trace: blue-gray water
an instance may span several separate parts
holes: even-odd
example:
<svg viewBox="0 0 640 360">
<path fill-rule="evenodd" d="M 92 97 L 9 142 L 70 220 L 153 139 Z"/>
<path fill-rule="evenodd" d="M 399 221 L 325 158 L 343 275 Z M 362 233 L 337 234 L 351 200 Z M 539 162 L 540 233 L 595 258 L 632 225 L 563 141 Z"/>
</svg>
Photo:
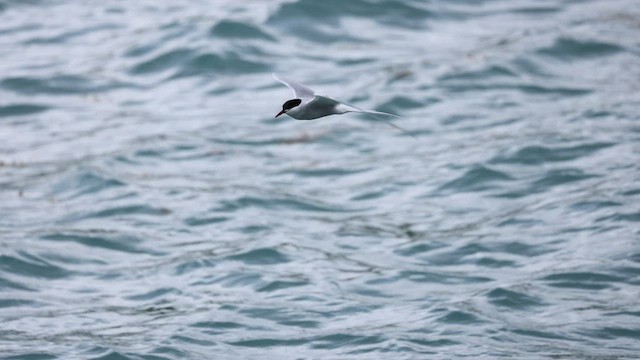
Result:
<svg viewBox="0 0 640 360">
<path fill-rule="evenodd" d="M 0 358 L 9 359 L 636 359 L 640 352 L 640 3 L 636 0 L 468 0 L 126 1 L 0 0 Z M 410 133 L 403 133 L 375 119 L 350 114 L 300 122 L 285 116 L 273 119 L 291 93 L 270 77 L 271 72 L 283 73 L 321 92 L 359 106 L 402 115 L 395 122 Z"/>
</svg>

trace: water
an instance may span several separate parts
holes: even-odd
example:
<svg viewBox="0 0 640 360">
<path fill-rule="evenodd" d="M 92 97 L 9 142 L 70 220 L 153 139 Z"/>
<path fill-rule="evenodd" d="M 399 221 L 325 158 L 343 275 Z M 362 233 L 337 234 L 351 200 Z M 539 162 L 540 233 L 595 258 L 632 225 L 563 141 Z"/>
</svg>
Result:
<svg viewBox="0 0 640 360">
<path fill-rule="evenodd" d="M 640 20 L 640 3 L 635 0 L 409 1 L 405 0 L 295 1 L 4 1 L 0 3 L 0 353 L 2 359 L 466 359 L 635 359 L 640 353 Z M 396 122 L 410 133 L 403 133 L 375 119 L 350 114 L 306 122 L 275 116 L 290 91 L 272 79 L 270 72 L 284 73 L 323 93 L 360 106 L 402 115 Z"/>
</svg>

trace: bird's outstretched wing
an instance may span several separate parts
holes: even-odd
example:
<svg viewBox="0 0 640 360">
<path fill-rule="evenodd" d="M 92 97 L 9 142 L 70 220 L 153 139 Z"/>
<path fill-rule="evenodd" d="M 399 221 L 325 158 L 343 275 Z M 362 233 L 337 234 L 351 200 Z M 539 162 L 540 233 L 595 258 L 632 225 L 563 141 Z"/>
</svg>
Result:
<svg viewBox="0 0 640 360">
<path fill-rule="evenodd" d="M 399 118 L 400 116 L 394 114 L 383 112 L 373 110 L 369 110 L 359 109 L 356 111 L 352 111 L 354 112 L 365 113 L 363 114 L 379 115 L 388 116 L 392 117 Z"/>
<path fill-rule="evenodd" d="M 303 85 L 286 78 L 274 73 L 272 73 L 273 78 L 278 81 L 282 83 L 288 87 L 293 91 L 295 98 L 302 99 L 307 99 L 315 97 L 315 92 L 307 87 Z"/>
<path fill-rule="evenodd" d="M 359 108 L 355 106 L 343 103 L 338 102 L 337 106 L 336 104 L 336 109 L 341 113 L 353 112 L 357 113 L 361 113 L 373 115 L 378 115 L 394 117 L 399 118 L 399 116 L 390 113 L 382 112 L 374 110 L 367 110 Z"/>
<path fill-rule="evenodd" d="M 362 109 L 351 105 L 340 103 L 335 106 L 337 110 L 342 113 L 350 112 L 368 114 L 372 115 L 380 119 L 379 116 L 387 116 L 391 117 L 400 118 L 400 116 L 394 114 L 372 110 L 368 110 Z M 413 137 L 407 130 L 397 125 L 385 120 L 382 120 L 388 125 L 392 127 L 405 133 L 409 134 Z"/>
</svg>

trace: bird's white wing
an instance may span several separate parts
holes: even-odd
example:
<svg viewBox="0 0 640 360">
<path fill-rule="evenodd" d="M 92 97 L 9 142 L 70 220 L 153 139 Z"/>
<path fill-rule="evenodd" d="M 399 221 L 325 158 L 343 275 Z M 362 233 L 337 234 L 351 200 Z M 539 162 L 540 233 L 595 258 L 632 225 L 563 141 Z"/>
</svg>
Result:
<svg viewBox="0 0 640 360">
<path fill-rule="evenodd" d="M 380 115 L 388 116 L 392 117 L 399 118 L 399 116 L 394 114 L 378 111 L 372 110 L 357 109 L 359 110 L 353 112 L 365 113 L 363 114 Z"/>
<path fill-rule="evenodd" d="M 398 118 L 400 117 L 394 114 L 372 110 L 368 110 L 362 109 L 351 105 L 340 103 L 335 106 L 336 110 L 341 113 L 352 112 L 358 113 L 369 114 L 379 118 L 380 115 Z M 409 134 L 412 136 L 407 130 L 397 125 L 385 120 L 382 120 L 387 124 L 392 127 L 396 129 Z"/>
<path fill-rule="evenodd" d="M 382 112 L 374 110 L 368 110 L 359 108 L 352 105 L 347 104 L 339 102 L 336 106 L 336 110 L 341 113 L 351 112 L 367 114 L 374 115 L 382 115 L 387 116 L 394 117 L 398 118 L 399 116 L 390 113 Z"/>
<path fill-rule="evenodd" d="M 282 83 L 291 89 L 294 93 L 295 98 L 302 99 L 307 99 L 315 97 L 315 92 L 307 87 L 301 84 L 295 82 L 279 75 L 272 73 L 273 78 L 278 81 Z"/>
</svg>

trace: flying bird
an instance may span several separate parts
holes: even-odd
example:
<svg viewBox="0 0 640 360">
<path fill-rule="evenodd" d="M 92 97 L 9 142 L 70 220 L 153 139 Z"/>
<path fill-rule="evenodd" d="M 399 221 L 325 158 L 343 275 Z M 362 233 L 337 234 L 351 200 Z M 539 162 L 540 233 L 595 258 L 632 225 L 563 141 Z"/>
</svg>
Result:
<svg viewBox="0 0 640 360">
<path fill-rule="evenodd" d="M 312 89 L 274 73 L 272 75 L 274 79 L 282 83 L 291 89 L 294 94 L 294 99 L 288 100 L 282 105 L 282 109 L 275 117 L 286 114 L 295 119 L 300 120 L 311 120 L 331 115 L 338 115 L 352 112 L 368 114 L 379 116 L 384 116 L 399 117 L 393 114 L 371 110 L 366 110 L 355 107 L 325 96 L 317 95 Z M 395 125 L 391 124 L 389 125 L 403 130 Z"/>
</svg>

